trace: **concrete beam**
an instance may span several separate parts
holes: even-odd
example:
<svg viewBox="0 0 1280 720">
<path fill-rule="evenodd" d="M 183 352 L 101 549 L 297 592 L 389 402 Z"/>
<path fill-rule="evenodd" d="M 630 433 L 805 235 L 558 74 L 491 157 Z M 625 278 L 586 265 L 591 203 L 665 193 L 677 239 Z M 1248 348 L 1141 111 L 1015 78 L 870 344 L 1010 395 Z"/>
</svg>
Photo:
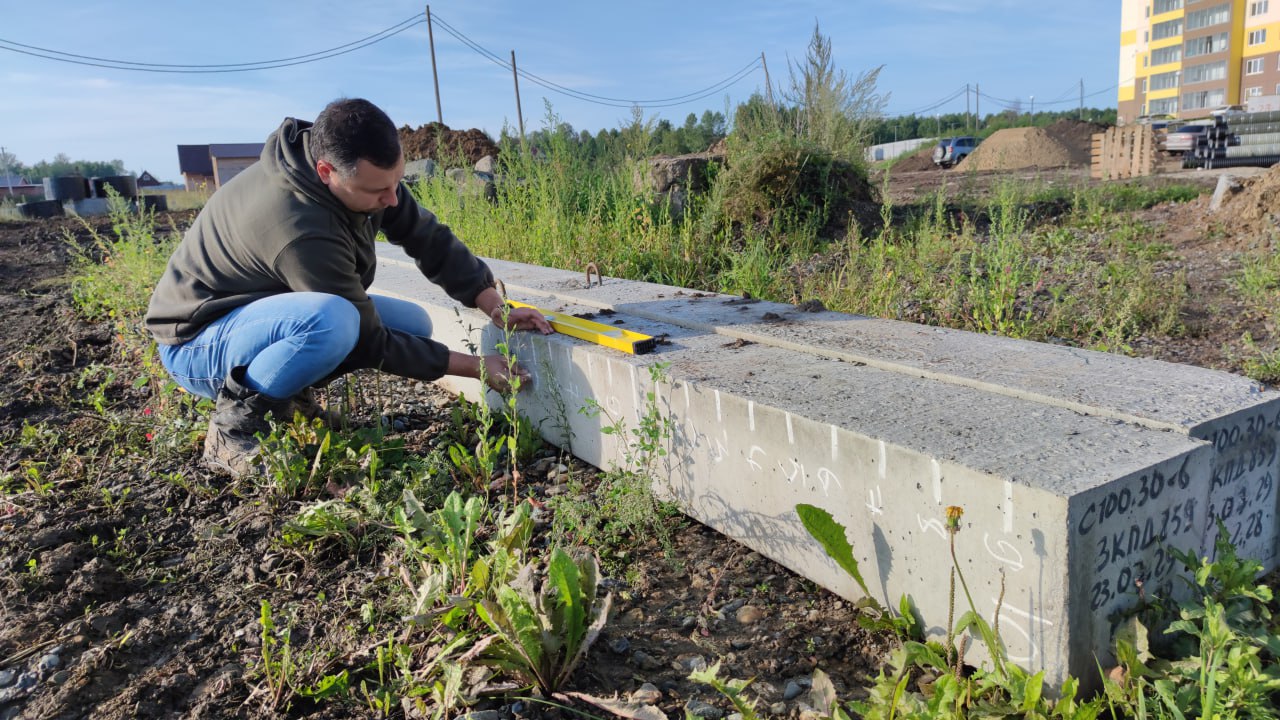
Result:
<svg viewBox="0 0 1280 720">
<path fill-rule="evenodd" d="M 861 593 L 805 533 L 793 510 L 801 502 L 823 506 L 845 525 L 870 589 L 887 605 L 909 594 L 933 633 L 941 635 L 948 615 L 946 585 L 951 559 L 942 515 L 949 504 L 966 509 L 955 551 L 980 611 L 991 619 L 1003 591 L 999 622 L 1011 658 L 1059 683 L 1070 673 L 1088 679 L 1108 649 L 1111 613 L 1134 603 L 1138 579 L 1148 593 L 1175 592 L 1172 547 L 1211 555 L 1217 519 L 1224 521 L 1242 552 L 1276 566 L 1277 446 L 1280 436 L 1280 396 L 1242 378 L 1205 369 L 823 311 L 808 314 L 790 306 L 612 279 L 588 288 L 583 275 L 491 260 L 512 298 L 566 313 L 613 311 L 604 321 L 668 340 L 654 354 L 635 357 L 562 336 L 519 335 L 513 346 L 534 375 L 534 387 L 520 403 L 547 438 L 600 468 L 626 462 L 625 436 L 600 433 L 601 424 L 622 421 L 635 428 L 651 403 L 673 423 L 672 445 L 657 483 L 691 516 L 850 599 Z M 493 346 L 500 334 L 477 313 L 460 308 L 421 276 L 396 247 L 385 246 L 374 291 L 416 300 L 432 313 L 439 339 L 454 347 Z M 589 419 L 576 411 L 593 400 L 613 419 Z M 478 384 L 449 380 L 451 388 L 476 396 Z M 647 368 L 660 361 L 668 366 L 655 384 Z"/>
</svg>

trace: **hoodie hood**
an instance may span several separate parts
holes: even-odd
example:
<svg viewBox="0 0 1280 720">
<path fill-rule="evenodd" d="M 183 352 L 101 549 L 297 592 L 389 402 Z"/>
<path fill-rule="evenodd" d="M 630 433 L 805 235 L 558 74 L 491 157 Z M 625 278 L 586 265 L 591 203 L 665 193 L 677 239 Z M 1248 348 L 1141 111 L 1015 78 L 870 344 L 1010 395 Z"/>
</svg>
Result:
<svg viewBox="0 0 1280 720">
<path fill-rule="evenodd" d="M 363 223 L 368 217 L 364 214 L 351 211 L 338 199 L 320 179 L 315 169 L 315 161 L 310 150 L 310 129 L 314 123 L 293 118 L 286 118 L 278 129 L 267 138 L 260 159 L 270 174 L 277 178 L 294 192 L 299 193 L 355 223 Z"/>
</svg>

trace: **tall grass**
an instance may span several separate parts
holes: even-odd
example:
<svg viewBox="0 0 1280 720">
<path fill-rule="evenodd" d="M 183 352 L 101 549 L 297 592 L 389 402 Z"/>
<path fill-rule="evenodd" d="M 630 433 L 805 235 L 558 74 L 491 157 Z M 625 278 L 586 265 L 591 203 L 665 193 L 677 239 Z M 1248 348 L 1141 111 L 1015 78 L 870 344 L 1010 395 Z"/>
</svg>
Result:
<svg viewBox="0 0 1280 720">
<path fill-rule="evenodd" d="M 692 201 L 679 218 L 638 186 L 642 163 L 626 158 L 590 163 L 570 138 L 554 138 L 549 148 L 536 157 L 511 146 L 504 151 L 494 204 L 440 177 L 418 185 L 419 197 L 480 254 L 575 271 L 594 261 L 608 275 L 789 302 L 816 299 L 832 309 L 1037 340 L 1065 341 L 1099 349 L 1122 350 L 1142 335 L 1175 335 L 1180 332 L 1179 311 L 1186 298 L 1185 278 L 1170 264 L 1166 248 L 1147 242 L 1149 227 L 1125 221 L 1122 212 L 1192 197 L 1200 190 L 1185 186 L 1144 187 L 1127 185 L 1066 188 L 1005 184 L 987 201 L 951 197 L 945 189 L 914 208 L 885 207 L 878 228 L 852 226 L 842 238 L 821 238 L 814 222 L 791 222 L 783 211 L 766 224 L 731 227 L 707 219 L 722 210 L 716 190 Z M 1051 208 L 1048 219 L 1032 209 Z"/>
</svg>

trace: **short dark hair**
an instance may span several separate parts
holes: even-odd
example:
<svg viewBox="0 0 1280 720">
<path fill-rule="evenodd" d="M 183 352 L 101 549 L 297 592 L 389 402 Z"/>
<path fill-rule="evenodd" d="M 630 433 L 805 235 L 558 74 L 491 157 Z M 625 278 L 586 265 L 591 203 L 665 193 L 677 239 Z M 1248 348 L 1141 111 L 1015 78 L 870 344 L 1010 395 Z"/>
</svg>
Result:
<svg viewBox="0 0 1280 720">
<path fill-rule="evenodd" d="M 349 176 L 355 172 L 357 161 L 362 158 L 382 169 L 394 168 L 402 155 L 397 129 L 385 112 L 365 99 L 340 98 L 328 104 L 317 118 L 311 130 L 310 149 L 315 160 L 325 160 L 332 164 L 341 175 Z"/>
</svg>

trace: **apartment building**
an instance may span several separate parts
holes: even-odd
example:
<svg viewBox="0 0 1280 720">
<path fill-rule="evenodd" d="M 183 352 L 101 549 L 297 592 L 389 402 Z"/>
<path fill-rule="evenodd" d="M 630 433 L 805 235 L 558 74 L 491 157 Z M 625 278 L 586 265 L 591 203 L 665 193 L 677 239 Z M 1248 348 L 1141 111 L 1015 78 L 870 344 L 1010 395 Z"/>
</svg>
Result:
<svg viewBox="0 0 1280 720">
<path fill-rule="evenodd" d="M 1144 115 L 1168 114 L 1180 118 L 1204 117 L 1216 106 L 1246 104 L 1247 98 L 1280 95 L 1280 0 L 1121 0 L 1121 29 L 1119 71 L 1118 112 L 1120 122 L 1132 122 Z"/>
</svg>

